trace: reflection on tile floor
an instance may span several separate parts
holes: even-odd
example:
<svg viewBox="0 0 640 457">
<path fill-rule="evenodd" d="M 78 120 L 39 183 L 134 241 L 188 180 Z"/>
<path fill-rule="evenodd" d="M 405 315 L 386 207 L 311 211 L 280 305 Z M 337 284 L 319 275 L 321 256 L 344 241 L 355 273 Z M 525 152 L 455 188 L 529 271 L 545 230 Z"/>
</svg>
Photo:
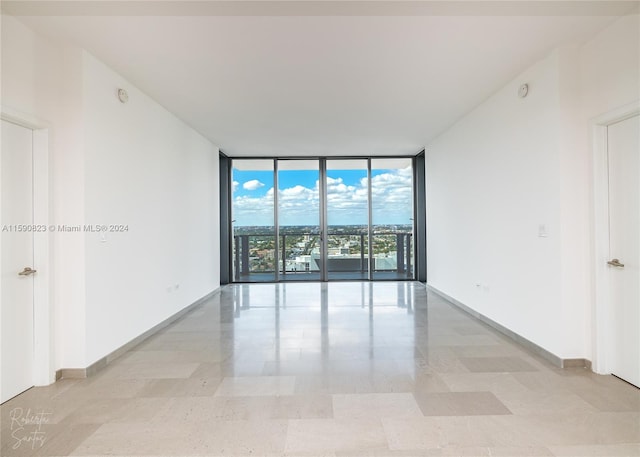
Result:
<svg viewBox="0 0 640 457">
<path fill-rule="evenodd" d="M 63 380 L 49 387 L 31 389 L 1 406 L 1 456 L 62 455 L 299 456 L 640 456 L 640 391 L 613 377 L 596 375 L 584 369 L 559 370 L 429 292 L 419 282 L 352 283 L 303 283 L 234 285 L 224 287 L 220 294 L 115 361 L 99 374 L 87 380 Z"/>
</svg>

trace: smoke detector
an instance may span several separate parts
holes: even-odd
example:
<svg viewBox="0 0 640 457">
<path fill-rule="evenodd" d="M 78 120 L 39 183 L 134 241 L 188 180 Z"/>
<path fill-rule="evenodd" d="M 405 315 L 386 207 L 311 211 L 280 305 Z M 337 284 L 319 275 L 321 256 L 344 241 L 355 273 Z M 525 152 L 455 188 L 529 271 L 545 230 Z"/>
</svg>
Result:
<svg viewBox="0 0 640 457">
<path fill-rule="evenodd" d="M 123 103 L 123 104 L 128 102 L 129 98 L 127 91 L 125 89 L 119 88 L 117 92 L 117 96 L 121 103 Z"/>
<path fill-rule="evenodd" d="M 518 91 L 518 95 L 520 98 L 524 98 L 528 95 L 529 91 L 529 87 L 528 84 L 525 83 L 520 86 Z"/>
</svg>

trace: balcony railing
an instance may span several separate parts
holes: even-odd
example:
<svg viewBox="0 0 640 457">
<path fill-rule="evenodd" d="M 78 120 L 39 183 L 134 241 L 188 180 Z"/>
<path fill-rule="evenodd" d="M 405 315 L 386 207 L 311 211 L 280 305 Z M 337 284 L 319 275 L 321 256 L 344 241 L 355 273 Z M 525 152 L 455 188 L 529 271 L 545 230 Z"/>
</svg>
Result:
<svg viewBox="0 0 640 457">
<path fill-rule="evenodd" d="M 279 244 L 278 269 L 280 276 L 293 275 L 321 271 L 320 236 L 317 232 L 279 234 Z M 234 235 L 234 270 L 236 279 L 245 278 L 253 274 L 275 274 L 276 265 L 275 254 L 275 235 L 263 234 L 245 234 Z M 327 271 L 333 272 L 365 274 L 369 270 L 368 241 L 368 233 L 340 233 L 328 234 L 328 244 Z M 395 272 L 404 277 L 412 277 L 412 234 L 404 232 L 373 233 L 373 253 L 372 266 L 374 272 Z"/>
</svg>

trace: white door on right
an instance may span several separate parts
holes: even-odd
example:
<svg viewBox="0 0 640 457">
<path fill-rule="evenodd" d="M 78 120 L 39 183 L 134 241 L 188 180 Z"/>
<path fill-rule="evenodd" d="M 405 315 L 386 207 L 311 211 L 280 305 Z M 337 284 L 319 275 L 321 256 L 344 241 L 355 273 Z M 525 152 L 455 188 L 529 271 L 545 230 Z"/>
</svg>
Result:
<svg viewBox="0 0 640 457">
<path fill-rule="evenodd" d="M 608 142 L 610 251 L 609 269 L 611 290 L 611 302 L 613 323 L 611 373 L 640 388 L 640 116 L 636 116 L 608 126 L 607 137 Z"/>
</svg>

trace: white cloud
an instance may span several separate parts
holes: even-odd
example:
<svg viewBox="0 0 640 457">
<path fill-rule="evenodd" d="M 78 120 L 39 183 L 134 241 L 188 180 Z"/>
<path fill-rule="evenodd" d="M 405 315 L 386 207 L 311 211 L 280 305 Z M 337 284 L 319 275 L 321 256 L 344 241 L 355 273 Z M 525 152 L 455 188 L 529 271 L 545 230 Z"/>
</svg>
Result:
<svg viewBox="0 0 640 457">
<path fill-rule="evenodd" d="M 233 217 L 237 226 L 273 226 L 273 188 L 268 190 L 266 195 L 258 197 L 248 196 L 238 196 L 234 198 L 232 207 Z"/>
<path fill-rule="evenodd" d="M 258 180 L 254 179 L 246 182 L 242 185 L 245 190 L 249 190 L 252 191 L 262 187 L 264 187 L 264 183 L 263 183 Z"/>
<path fill-rule="evenodd" d="M 308 197 L 310 192 L 314 192 L 312 190 L 300 185 L 297 185 L 291 188 L 284 189 L 278 194 L 286 199 L 293 197 L 293 198 Z"/>
<path fill-rule="evenodd" d="M 342 178 L 331 178 L 327 177 L 327 197 L 328 223 L 331 225 L 348 225 L 353 224 L 362 225 L 366 225 L 368 220 L 368 214 L 366 180 L 364 190 L 361 186 L 345 185 Z"/>
<path fill-rule="evenodd" d="M 232 190 L 233 192 L 237 191 L 237 190 L 239 186 L 239 182 L 237 181 L 233 181 L 232 184 Z"/>
<path fill-rule="evenodd" d="M 279 217 L 279 223 L 282 225 L 319 225 L 319 193 L 317 185 L 312 189 L 297 184 L 296 186 L 279 191 L 278 195 Z"/>
</svg>

